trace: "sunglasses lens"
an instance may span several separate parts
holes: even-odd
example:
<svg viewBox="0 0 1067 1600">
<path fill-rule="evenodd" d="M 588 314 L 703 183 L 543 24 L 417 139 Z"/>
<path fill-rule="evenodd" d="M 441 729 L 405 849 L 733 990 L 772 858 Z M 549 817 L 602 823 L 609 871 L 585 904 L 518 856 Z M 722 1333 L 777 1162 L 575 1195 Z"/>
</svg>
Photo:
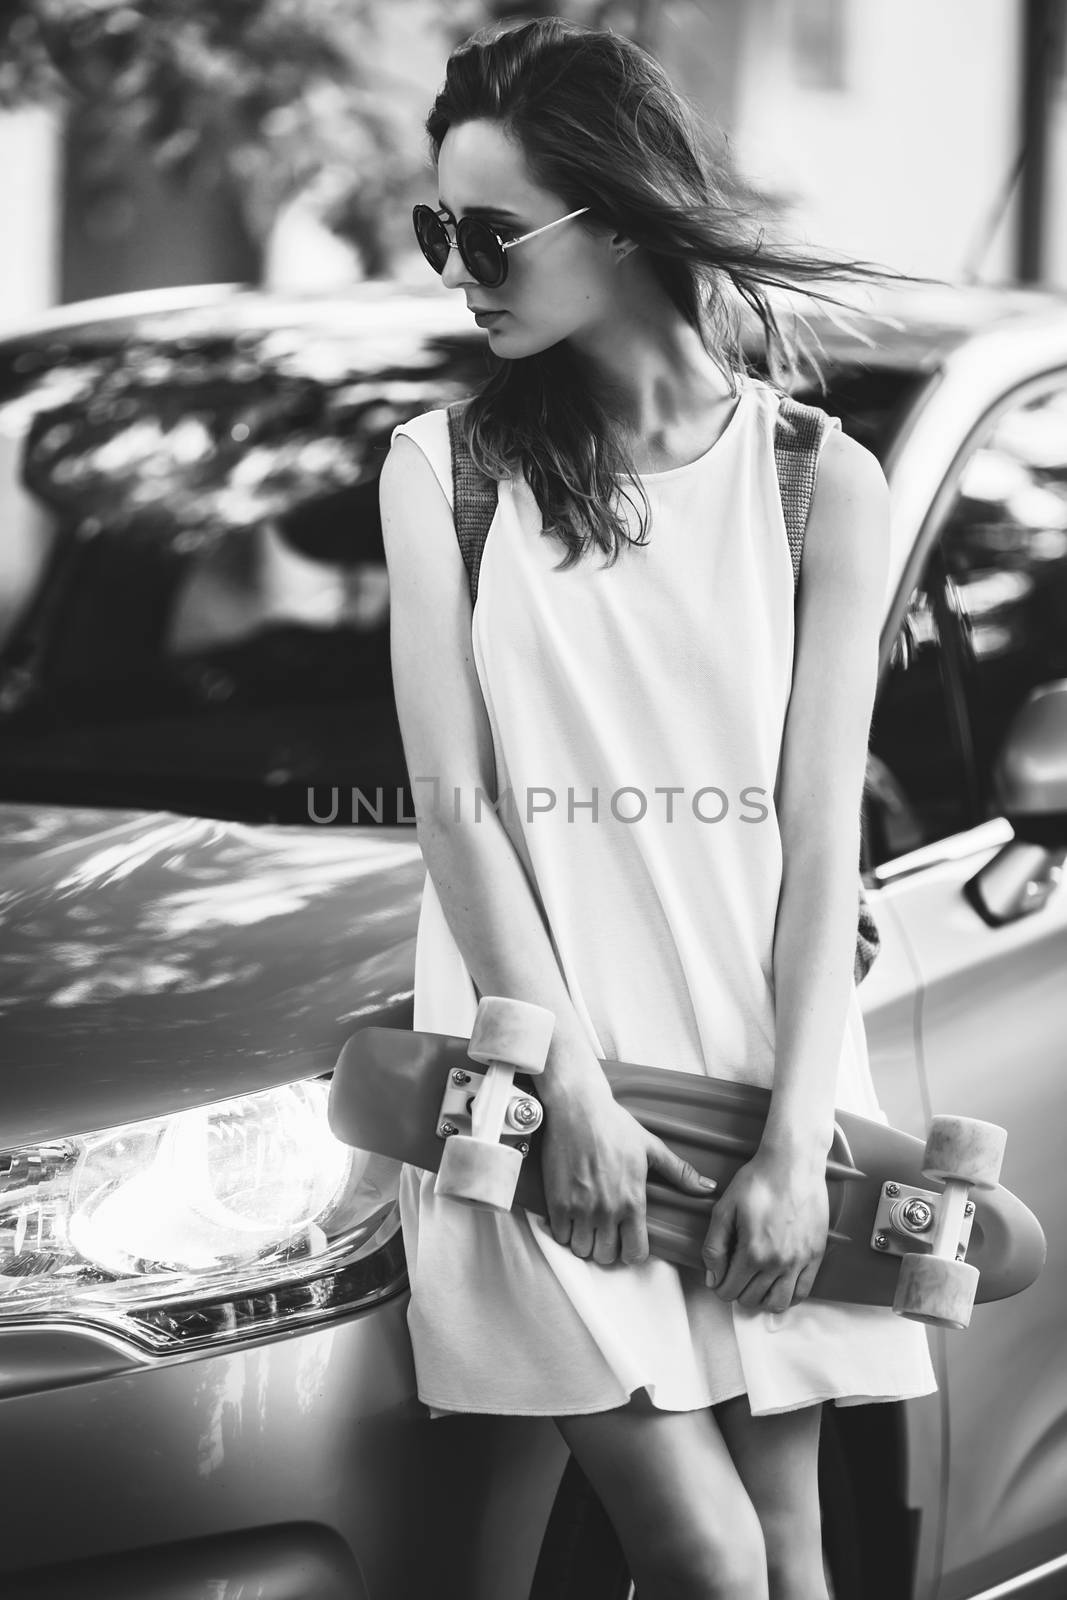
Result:
<svg viewBox="0 0 1067 1600">
<path fill-rule="evenodd" d="M 498 286 L 506 277 L 506 259 L 497 237 L 487 225 L 474 219 L 464 218 L 458 223 L 457 236 L 461 256 L 468 270 L 477 281 L 485 286 Z M 413 209 L 413 221 L 416 238 L 423 255 L 436 272 L 443 273 L 450 251 L 449 235 L 445 225 L 429 206 L 419 205 Z"/>
<path fill-rule="evenodd" d="M 450 248 L 448 234 L 441 220 L 426 206 L 419 206 L 414 209 L 413 216 L 414 227 L 417 241 L 424 256 L 435 272 L 442 273 L 448 258 Z"/>
<path fill-rule="evenodd" d="M 498 240 L 490 228 L 477 220 L 464 218 L 460 221 L 457 236 L 462 255 L 471 273 L 482 285 L 490 287 L 499 285 L 504 279 L 505 257 Z"/>
</svg>

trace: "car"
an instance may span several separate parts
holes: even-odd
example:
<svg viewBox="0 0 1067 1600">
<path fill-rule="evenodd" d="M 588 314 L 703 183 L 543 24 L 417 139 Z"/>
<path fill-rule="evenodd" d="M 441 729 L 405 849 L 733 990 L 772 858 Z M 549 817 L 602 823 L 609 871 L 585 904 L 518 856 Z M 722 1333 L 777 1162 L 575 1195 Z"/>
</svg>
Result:
<svg viewBox="0 0 1067 1600">
<path fill-rule="evenodd" d="M 151 292 L 58 309 L 0 342 L 0 1417 L 5 1479 L 0 1591 L 16 1600 L 197 1600 L 248 1593 L 283 1600 L 402 1600 L 422 1593 L 482 1600 L 626 1600 L 631 1582 L 603 1510 L 548 1419 L 430 1418 L 415 1393 L 395 1166 L 336 1143 L 325 1121 L 330 1074 L 344 1040 L 361 1025 L 411 1026 L 415 929 L 424 874 L 392 692 L 377 477 L 395 424 L 468 394 L 486 373 L 485 338 L 436 281 L 421 290 L 378 280 L 326 297 L 283 296 L 233 285 Z M 826 1565 L 834 1600 L 970 1600 L 1062 1594 L 1067 1580 L 1067 1356 L 1063 1337 L 1067 1246 L 1052 1227 L 1067 1197 L 1058 1115 L 1067 1063 L 1067 802 L 1067 298 L 1035 290 L 915 285 L 868 292 L 848 317 L 811 312 L 826 388 L 811 371 L 795 392 L 827 408 L 882 461 L 891 488 L 892 548 L 866 794 L 863 873 L 884 946 L 861 991 L 878 1096 L 891 1122 L 921 1136 L 934 1110 L 985 1117 L 1010 1131 L 1003 1178 L 1047 1224 L 1049 1261 L 1038 1283 L 1013 1300 L 978 1307 L 968 1332 L 929 1330 L 939 1392 L 910 1402 L 825 1409 L 820 1458 Z"/>
</svg>

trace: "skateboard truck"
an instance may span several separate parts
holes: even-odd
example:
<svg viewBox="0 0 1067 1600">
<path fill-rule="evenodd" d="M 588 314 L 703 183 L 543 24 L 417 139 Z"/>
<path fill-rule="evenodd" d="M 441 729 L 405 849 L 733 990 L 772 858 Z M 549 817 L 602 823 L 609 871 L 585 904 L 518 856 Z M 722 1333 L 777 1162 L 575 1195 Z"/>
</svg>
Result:
<svg viewBox="0 0 1067 1600">
<path fill-rule="evenodd" d="M 446 1140 L 433 1193 L 486 1209 L 503 1212 L 510 1210 L 529 1137 L 543 1117 L 539 1101 L 515 1088 L 514 1073 L 536 1076 L 543 1072 L 555 1027 L 555 1015 L 544 1008 L 509 998 L 484 995 L 479 1002 L 468 1050 L 469 1060 L 484 1065 L 484 1072 L 456 1068 L 450 1073 L 438 1121 L 438 1136 Z"/>
<path fill-rule="evenodd" d="M 1006 1140 L 1006 1130 L 988 1122 L 951 1115 L 933 1116 L 922 1161 L 922 1177 L 943 1183 L 942 1192 L 925 1191 L 889 1180 L 883 1184 L 871 1239 L 873 1249 L 900 1257 L 899 1273 L 892 1309 L 900 1315 L 939 1326 L 964 1328 L 968 1327 L 979 1279 L 979 1270 L 965 1260 L 976 1206 L 969 1198 L 970 1188 L 991 1189 L 997 1186 Z"/>
<path fill-rule="evenodd" d="M 484 1086 L 485 1074 L 473 1068 L 469 1070 L 456 1068 L 451 1072 L 442 1098 L 437 1130 L 439 1138 L 448 1138 L 460 1133 L 470 1134 L 471 1125 L 471 1109 L 476 1096 Z M 530 1094 L 515 1090 L 508 1104 L 501 1133 L 501 1142 L 513 1145 L 524 1157 L 529 1151 L 529 1137 L 543 1122 L 543 1109 L 540 1101 Z"/>
<path fill-rule="evenodd" d="M 899 1182 L 889 1181 L 883 1184 L 870 1241 L 873 1248 L 884 1254 L 900 1256 L 910 1252 L 926 1253 L 930 1251 L 944 1197 L 943 1193 L 915 1187 Z M 975 1211 L 974 1201 L 966 1200 L 955 1253 L 957 1261 L 965 1258 Z"/>
</svg>

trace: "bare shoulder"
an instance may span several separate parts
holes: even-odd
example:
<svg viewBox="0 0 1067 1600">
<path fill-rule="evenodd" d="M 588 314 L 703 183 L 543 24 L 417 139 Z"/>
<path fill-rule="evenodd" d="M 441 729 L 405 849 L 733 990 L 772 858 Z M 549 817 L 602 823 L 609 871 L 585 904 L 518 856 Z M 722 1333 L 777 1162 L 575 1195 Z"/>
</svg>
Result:
<svg viewBox="0 0 1067 1600">
<path fill-rule="evenodd" d="M 880 463 L 874 453 L 842 431 L 835 429 L 825 438 L 819 459 L 816 481 L 805 535 L 802 571 L 807 584 L 831 582 L 863 587 L 884 585 L 888 564 L 889 526 L 889 489 Z"/>
<path fill-rule="evenodd" d="M 378 492 L 384 550 L 391 584 L 417 581 L 434 589 L 457 589 L 463 586 L 463 567 L 452 510 L 438 476 L 420 445 L 403 433 L 393 441 L 379 475 Z"/>
<path fill-rule="evenodd" d="M 871 451 L 843 431 L 835 429 L 826 436 L 819 457 L 815 489 L 810 514 L 811 521 L 818 517 L 825 521 L 846 508 L 876 510 L 888 504 L 888 486 L 880 462 Z"/>
<path fill-rule="evenodd" d="M 390 510 L 400 509 L 412 500 L 422 502 L 425 498 L 440 505 L 447 514 L 451 514 L 445 494 L 429 461 L 422 448 L 408 435 L 400 433 L 392 443 L 382 466 L 379 477 L 379 502 L 383 509 L 388 505 Z"/>
<path fill-rule="evenodd" d="M 379 501 L 390 598 L 390 646 L 394 693 L 408 772 L 437 775 L 438 781 L 472 792 L 475 785 L 490 793 L 495 769 L 491 731 L 476 671 L 472 640 L 472 609 L 467 574 L 448 499 L 436 470 L 419 444 L 402 433 L 392 443 L 379 477 Z M 426 821 L 424 789 L 412 795 L 420 823 Z"/>
</svg>

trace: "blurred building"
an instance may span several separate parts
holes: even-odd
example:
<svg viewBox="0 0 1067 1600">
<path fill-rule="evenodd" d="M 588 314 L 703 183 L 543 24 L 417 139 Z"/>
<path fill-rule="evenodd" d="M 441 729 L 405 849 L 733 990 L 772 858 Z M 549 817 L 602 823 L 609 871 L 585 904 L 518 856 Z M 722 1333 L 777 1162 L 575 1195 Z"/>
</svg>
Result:
<svg viewBox="0 0 1067 1600">
<path fill-rule="evenodd" d="M 743 7 L 719 0 L 725 39 L 737 17 L 728 129 L 740 168 L 764 190 L 786 203 L 789 226 L 810 242 L 918 273 L 954 277 L 966 271 L 982 241 L 1016 157 L 1019 138 L 1021 7 L 1012 0 L 896 0 L 892 7 L 859 0 L 748 0 Z M 1000 217 L 982 262 L 983 276 L 997 280 L 1013 275 L 1014 200 Z M 672 5 L 667 15 L 679 47 L 678 69 L 700 84 L 696 30 L 683 20 L 683 6 Z"/>
</svg>

